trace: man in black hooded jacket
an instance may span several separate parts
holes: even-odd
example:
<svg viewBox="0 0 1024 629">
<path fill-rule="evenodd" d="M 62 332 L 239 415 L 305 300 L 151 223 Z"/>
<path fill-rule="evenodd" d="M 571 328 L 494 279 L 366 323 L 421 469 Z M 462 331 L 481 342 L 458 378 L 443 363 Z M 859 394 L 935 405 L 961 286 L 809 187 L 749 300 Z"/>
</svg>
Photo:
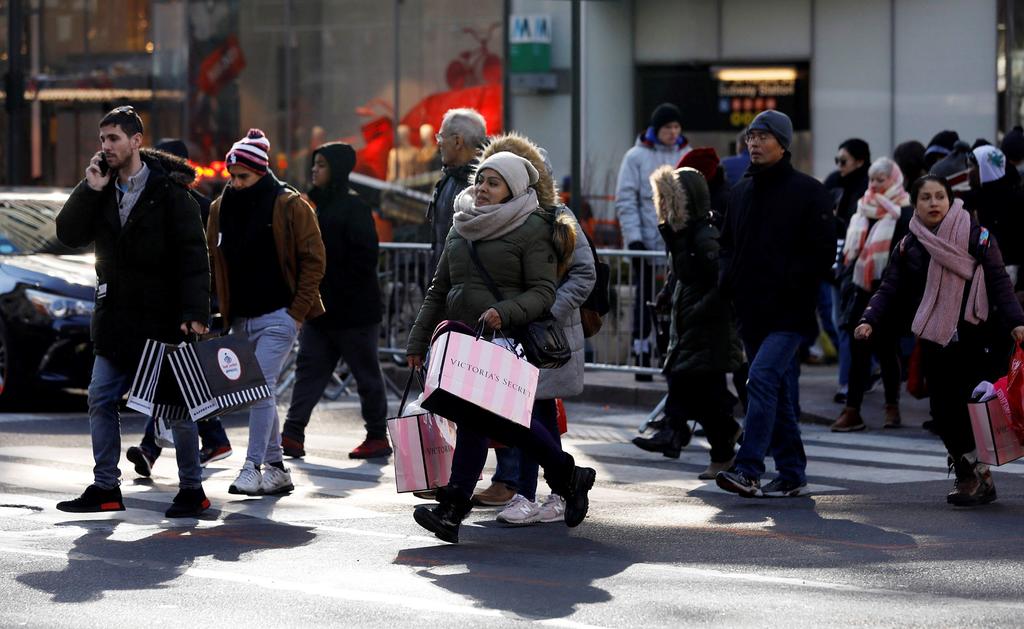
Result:
<svg viewBox="0 0 1024 629">
<path fill-rule="evenodd" d="M 387 404 L 384 383 L 377 356 L 377 345 L 382 314 L 382 303 L 377 274 L 378 240 L 370 208 L 349 187 L 349 176 L 356 163 L 355 151 L 348 144 L 333 142 L 318 147 L 313 155 L 311 200 L 315 203 L 320 229 L 326 252 L 326 271 L 319 287 L 326 313 L 308 322 L 301 332 L 292 400 L 282 432 L 282 446 L 285 454 L 294 457 L 304 456 L 305 427 L 341 357 L 355 378 L 367 435 L 363 442 L 349 453 L 350 458 L 360 459 L 388 456 L 392 451 L 387 440 L 386 423 Z"/>
<path fill-rule="evenodd" d="M 130 105 L 113 109 L 100 122 L 101 151 L 92 156 L 83 181 L 75 188 L 56 219 L 57 238 L 71 248 L 95 245 L 97 284 L 92 336 L 96 356 L 89 388 L 89 417 L 95 465 L 93 482 L 79 498 L 58 503 L 58 510 L 79 513 L 125 510 L 119 486 L 120 431 L 118 406 L 130 385 L 147 338 L 171 344 L 182 341 L 185 333 L 206 333 L 210 310 L 210 265 L 199 209 L 187 191 L 196 174 L 183 160 L 169 154 L 141 149 L 143 133 L 142 120 Z M 180 490 L 166 514 L 170 517 L 193 517 L 211 506 L 203 491 L 196 424 L 190 421 L 173 422 Z"/>
</svg>

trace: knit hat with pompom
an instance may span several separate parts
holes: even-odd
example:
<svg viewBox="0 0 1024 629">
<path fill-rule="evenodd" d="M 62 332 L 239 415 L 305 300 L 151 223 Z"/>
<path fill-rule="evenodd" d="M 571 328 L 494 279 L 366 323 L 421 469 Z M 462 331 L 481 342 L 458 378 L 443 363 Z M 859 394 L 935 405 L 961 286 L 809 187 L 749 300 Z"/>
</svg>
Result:
<svg viewBox="0 0 1024 629">
<path fill-rule="evenodd" d="M 227 167 L 238 165 L 249 169 L 261 176 L 266 175 L 268 171 L 270 143 L 262 130 L 254 128 L 249 130 L 248 134 L 233 145 L 227 154 L 225 161 Z"/>
</svg>

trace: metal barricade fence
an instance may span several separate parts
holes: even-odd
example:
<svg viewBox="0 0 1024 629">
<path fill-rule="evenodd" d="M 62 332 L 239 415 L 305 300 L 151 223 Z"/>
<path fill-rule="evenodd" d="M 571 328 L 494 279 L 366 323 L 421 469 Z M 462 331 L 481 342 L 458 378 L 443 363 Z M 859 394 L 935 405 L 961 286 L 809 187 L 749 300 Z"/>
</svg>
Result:
<svg viewBox="0 0 1024 629">
<path fill-rule="evenodd" d="M 586 367 L 593 370 L 627 371 L 637 373 L 659 373 L 668 333 L 667 317 L 655 315 L 653 303 L 667 276 L 667 256 L 660 252 L 599 249 L 598 254 L 610 267 L 610 311 L 604 318 L 600 333 L 587 340 Z M 421 243 L 381 243 L 378 275 L 381 283 L 384 312 L 379 349 L 382 360 L 393 360 L 396 365 L 404 364 L 405 350 L 408 336 L 432 277 L 430 245 Z"/>
</svg>

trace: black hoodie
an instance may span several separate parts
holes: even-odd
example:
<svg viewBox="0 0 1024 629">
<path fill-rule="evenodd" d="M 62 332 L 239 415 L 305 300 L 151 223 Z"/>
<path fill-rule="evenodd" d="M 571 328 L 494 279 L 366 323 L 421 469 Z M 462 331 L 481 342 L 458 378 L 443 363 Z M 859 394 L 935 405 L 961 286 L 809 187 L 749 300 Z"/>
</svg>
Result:
<svg viewBox="0 0 1024 629">
<path fill-rule="evenodd" d="M 312 324 L 342 329 L 364 326 L 379 323 L 382 317 L 382 301 L 377 273 L 379 245 L 371 210 L 349 187 L 349 176 L 355 165 L 356 157 L 351 145 L 334 142 L 320 146 L 312 155 L 322 154 L 328 163 L 330 171 L 330 185 L 325 189 L 313 187 L 308 195 L 315 205 L 322 237 L 326 251 L 326 272 L 319 289 L 327 313 L 311 321 Z"/>
</svg>

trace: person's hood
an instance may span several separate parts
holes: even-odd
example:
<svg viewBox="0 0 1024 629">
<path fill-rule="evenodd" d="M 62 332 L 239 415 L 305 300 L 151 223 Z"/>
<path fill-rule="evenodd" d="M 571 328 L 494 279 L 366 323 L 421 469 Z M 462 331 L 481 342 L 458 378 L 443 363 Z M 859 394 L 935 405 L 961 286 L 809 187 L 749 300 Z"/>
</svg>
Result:
<svg viewBox="0 0 1024 629">
<path fill-rule="evenodd" d="M 656 136 L 651 133 L 651 129 L 648 129 L 645 133 L 639 134 L 634 145 L 651 150 L 677 153 L 689 145 L 688 139 L 682 134 L 674 145 L 669 146 L 657 141 Z"/>
<path fill-rule="evenodd" d="M 494 154 L 504 151 L 510 152 L 529 161 L 537 171 L 539 176 L 537 183 L 531 186 L 536 192 L 540 208 L 550 211 L 559 206 L 558 192 L 551 173 L 547 166 L 539 149 L 530 139 L 515 132 L 509 132 L 492 137 L 484 149 L 480 159 L 474 166 L 474 170 L 469 179 L 470 183 L 474 183 L 478 165 Z"/>
<path fill-rule="evenodd" d="M 140 157 L 150 170 L 163 174 L 176 184 L 187 189 L 194 183 L 197 174 L 194 168 L 184 159 L 166 152 L 150 148 L 141 148 Z"/>
<path fill-rule="evenodd" d="M 354 149 L 348 144 L 340 142 L 331 142 L 322 145 L 313 151 L 311 158 L 311 165 L 317 154 L 322 154 L 329 165 L 330 173 L 330 188 L 339 192 L 347 191 L 349 186 L 349 177 L 356 164 L 356 154 Z"/>
<path fill-rule="evenodd" d="M 654 201 L 659 223 L 666 223 L 676 231 L 681 231 L 687 224 L 704 219 L 710 214 L 710 193 L 703 175 L 695 169 L 687 167 L 676 169 L 669 165 L 664 165 L 655 170 L 650 177 Z"/>
</svg>

